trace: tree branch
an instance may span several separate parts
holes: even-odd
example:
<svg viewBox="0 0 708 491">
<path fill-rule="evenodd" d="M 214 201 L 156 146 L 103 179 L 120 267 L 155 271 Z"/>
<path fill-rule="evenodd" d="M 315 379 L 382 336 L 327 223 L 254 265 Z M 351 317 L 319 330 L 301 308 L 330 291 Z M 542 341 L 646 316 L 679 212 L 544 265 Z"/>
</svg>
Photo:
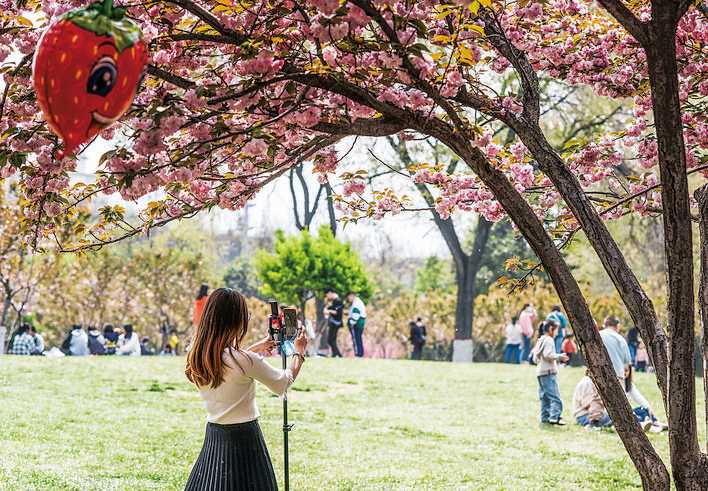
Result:
<svg viewBox="0 0 708 491">
<path fill-rule="evenodd" d="M 210 12 L 190 0 L 167 0 L 168 2 L 178 6 L 186 10 L 221 34 L 230 37 L 239 44 L 245 41 L 246 37 L 226 27 Z"/>
<path fill-rule="evenodd" d="M 155 77 L 166 81 L 176 86 L 186 90 L 192 88 L 197 84 L 189 80 L 173 74 L 162 69 L 154 65 L 148 65 L 147 69 L 147 73 Z"/>
<path fill-rule="evenodd" d="M 598 0 L 598 3 L 638 41 L 642 46 L 646 48 L 649 42 L 649 37 L 646 24 L 640 21 L 626 5 L 620 0 Z"/>
</svg>

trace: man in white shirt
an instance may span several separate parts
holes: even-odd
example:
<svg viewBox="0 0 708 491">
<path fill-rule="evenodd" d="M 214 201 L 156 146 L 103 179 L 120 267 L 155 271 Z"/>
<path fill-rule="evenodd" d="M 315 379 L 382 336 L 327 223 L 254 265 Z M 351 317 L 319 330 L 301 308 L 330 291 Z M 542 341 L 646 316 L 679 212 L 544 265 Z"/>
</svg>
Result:
<svg viewBox="0 0 708 491">
<path fill-rule="evenodd" d="M 623 383 L 625 376 L 625 369 L 631 362 L 631 357 L 628 345 L 624 337 L 619 333 L 620 329 L 620 322 L 618 318 L 614 317 L 609 317 L 605 320 L 604 327 L 600 332 L 603 343 L 609 355 L 614 370 L 618 378 Z"/>
<path fill-rule="evenodd" d="M 364 357 L 363 334 L 366 318 L 366 311 L 364 303 L 353 291 L 347 294 L 346 299 L 351 305 L 349 314 L 348 323 L 349 328 L 352 338 L 352 342 L 354 347 L 355 357 Z"/>
</svg>

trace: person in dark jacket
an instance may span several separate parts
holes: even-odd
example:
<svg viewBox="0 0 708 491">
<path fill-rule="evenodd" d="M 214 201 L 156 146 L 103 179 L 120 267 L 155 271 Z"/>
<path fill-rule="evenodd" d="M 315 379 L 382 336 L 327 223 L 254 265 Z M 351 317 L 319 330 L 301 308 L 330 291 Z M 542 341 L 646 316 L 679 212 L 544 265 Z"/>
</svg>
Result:
<svg viewBox="0 0 708 491">
<path fill-rule="evenodd" d="M 422 356 L 422 351 L 426 342 L 427 334 L 426 328 L 420 317 L 415 320 L 417 321 L 410 323 L 410 340 L 413 346 L 413 351 L 411 357 L 414 360 L 420 360 Z"/>
<path fill-rule="evenodd" d="M 340 357 L 342 356 L 337 343 L 337 337 L 339 330 L 343 324 L 343 313 L 344 305 L 337 293 L 331 288 L 325 289 L 325 299 L 329 302 L 325 308 L 324 313 L 327 319 L 328 327 L 328 333 L 327 340 L 331 350 L 331 357 Z"/>
<path fill-rule="evenodd" d="M 105 355 L 115 355 L 117 348 L 117 344 L 119 337 L 119 333 L 115 332 L 112 324 L 105 324 L 104 329 L 103 336 L 105 340 Z"/>
<path fill-rule="evenodd" d="M 91 355 L 102 355 L 106 354 L 106 347 L 105 349 L 106 340 L 99 330 L 94 326 L 89 326 L 88 335 L 88 343 L 89 351 Z"/>
<path fill-rule="evenodd" d="M 626 338 L 630 353 L 631 361 L 632 366 L 636 366 L 637 351 L 639 343 L 639 333 L 637 327 L 633 326 L 628 332 Z"/>
<path fill-rule="evenodd" d="M 151 356 L 156 354 L 155 350 L 153 347 L 149 337 L 145 336 L 144 336 L 141 341 L 140 345 L 141 355 L 144 356 Z"/>
</svg>

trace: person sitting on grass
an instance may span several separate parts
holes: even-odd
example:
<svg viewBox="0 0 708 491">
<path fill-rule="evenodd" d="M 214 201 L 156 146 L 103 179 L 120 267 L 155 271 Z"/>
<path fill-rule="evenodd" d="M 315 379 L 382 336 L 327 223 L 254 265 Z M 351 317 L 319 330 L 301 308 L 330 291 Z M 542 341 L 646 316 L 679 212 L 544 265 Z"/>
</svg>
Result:
<svg viewBox="0 0 708 491">
<path fill-rule="evenodd" d="M 61 346 L 61 350 L 67 355 L 72 356 L 86 356 L 90 354 L 88 346 L 88 336 L 80 324 L 77 324 L 72 326 L 71 330 L 65 339 Z"/>
<path fill-rule="evenodd" d="M 36 329 L 35 325 L 29 325 L 29 333 L 33 340 L 34 346 L 32 350 L 31 355 L 42 355 L 45 349 L 45 345 L 43 337 Z"/>
<path fill-rule="evenodd" d="M 115 355 L 116 353 L 119 336 L 115 331 L 112 324 L 106 324 L 103 331 L 103 335 L 105 342 L 105 355 Z"/>
<path fill-rule="evenodd" d="M 268 336 L 245 350 L 240 347 L 248 333 L 250 316 L 245 298 L 239 293 L 229 288 L 220 288 L 213 292 L 206 303 L 187 355 L 185 375 L 196 387 L 206 406 L 207 422 L 203 446 L 186 484 L 185 491 L 236 490 L 277 491 L 278 487 L 271 460 L 258 421 L 260 414 L 256 401 L 256 380 L 262 383 L 275 394 L 283 396 L 297 377 L 304 362 L 307 343 L 305 331 L 301 330 L 295 341 L 292 368 L 281 370 L 266 362 L 263 357 L 274 349 L 276 343 Z"/>
<path fill-rule="evenodd" d="M 11 346 L 7 354 L 16 355 L 31 355 L 33 350 L 35 349 L 35 342 L 30 333 L 30 326 L 27 324 L 22 324 L 15 333 L 11 342 Z"/>
<path fill-rule="evenodd" d="M 593 381 L 587 373 L 580 381 L 576 387 L 573 398 L 573 413 L 577 423 L 582 426 L 593 428 L 598 428 L 609 427 L 613 425 L 612 421 L 601 398 Z M 650 417 L 645 417 L 651 409 L 636 408 L 640 411 L 635 410 L 635 415 L 643 430 L 648 432 L 652 427 L 652 421 Z M 635 394 L 631 394 L 626 390 L 626 396 L 633 398 L 638 394 L 643 403 L 648 404 L 635 387 Z M 657 432 L 662 431 L 659 428 Z"/>
<path fill-rule="evenodd" d="M 647 399 L 643 396 L 637 387 L 633 382 L 633 370 L 630 364 L 625 370 L 625 378 L 624 383 L 625 393 L 630 401 L 639 405 L 632 410 L 640 424 L 645 425 L 647 421 L 651 422 L 651 426 L 650 430 L 657 433 L 668 429 L 668 426 L 659 422 L 655 415 L 651 405 Z"/>
<path fill-rule="evenodd" d="M 559 323 L 555 321 L 548 321 L 543 324 L 542 333 L 535 346 L 532 353 L 534 361 L 537 365 L 537 376 L 539 387 L 539 397 L 541 404 L 541 411 L 540 418 L 542 423 L 564 426 L 565 424 L 561 417 L 563 406 L 557 381 L 558 361 L 567 361 L 567 355 L 556 352 L 554 339 L 559 327 Z"/>
<path fill-rule="evenodd" d="M 155 351 L 153 347 L 149 337 L 146 336 L 142 338 L 140 346 L 141 352 L 141 356 L 150 356 L 155 355 Z"/>
<path fill-rule="evenodd" d="M 124 333 L 119 336 L 118 343 L 118 347 L 116 352 L 118 355 L 133 356 L 141 356 L 141 348 L 138 334 L 134 332 L 132 324 L 125 324 L 123 327 Z"/>
<path fill-rule="evenodd" d="M 573 415 L 577 422 L 580 426 L 596 428 L 608 427 L 612 426 L 612 422 L 593 382 L 586 372 L 579 382 L 576 386 L 573 397 Z"/>
<path fill-rule="evenodd" d="M 103 355 L 107 352 L 105 346 L 106 342 L 105 338 L 95 326 L 89 326 L 88 333 L 88 343 L 89 351 L 91 355 Z"/>
</svg>

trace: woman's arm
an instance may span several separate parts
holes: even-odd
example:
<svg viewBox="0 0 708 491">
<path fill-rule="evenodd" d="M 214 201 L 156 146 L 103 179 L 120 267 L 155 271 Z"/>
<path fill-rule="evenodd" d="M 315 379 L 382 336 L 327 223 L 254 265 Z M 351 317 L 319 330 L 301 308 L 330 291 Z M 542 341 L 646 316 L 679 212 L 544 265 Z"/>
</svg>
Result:
<svg viewBox="0 0 708 491">
<path fill-rule="evenodd" d="M 307 344 L 307 339 L 304 330 L 301 329 L 299 334 L 295 341 L 296 354 L 293 358 L 292 367 L 284 370 L 276 368 L 265 361 L 262 356 L 252 354 L 254 353 L 245 352 L 252 362 L 247 364 L 243 367 L 246 375 L 262 383 L 276 394 L 283 395 L 297 377 L 304 362 L 304 355 Z"/>
<path fill-rule="evenodd" d="M 291 368 L 293 376 L 293 381 L 296 379 L 304 362 L 305 358 L 304 355 L 306 350 L 307 344 L 307 339 L 306 335 L 305 330 L 301 328 L 299 333 L 294 343 L 295 347 L 296 353 L 293 357 L 293 364 Z"/>
<path fill-rule="evenodd" d="M 264 354 L 269 353 L 275 348 L 276 344 L 270 336 L 266 336 L 265 338 L 247 348 L 246 350 L 249 351 L 260 354 Z"/>
</svg>

